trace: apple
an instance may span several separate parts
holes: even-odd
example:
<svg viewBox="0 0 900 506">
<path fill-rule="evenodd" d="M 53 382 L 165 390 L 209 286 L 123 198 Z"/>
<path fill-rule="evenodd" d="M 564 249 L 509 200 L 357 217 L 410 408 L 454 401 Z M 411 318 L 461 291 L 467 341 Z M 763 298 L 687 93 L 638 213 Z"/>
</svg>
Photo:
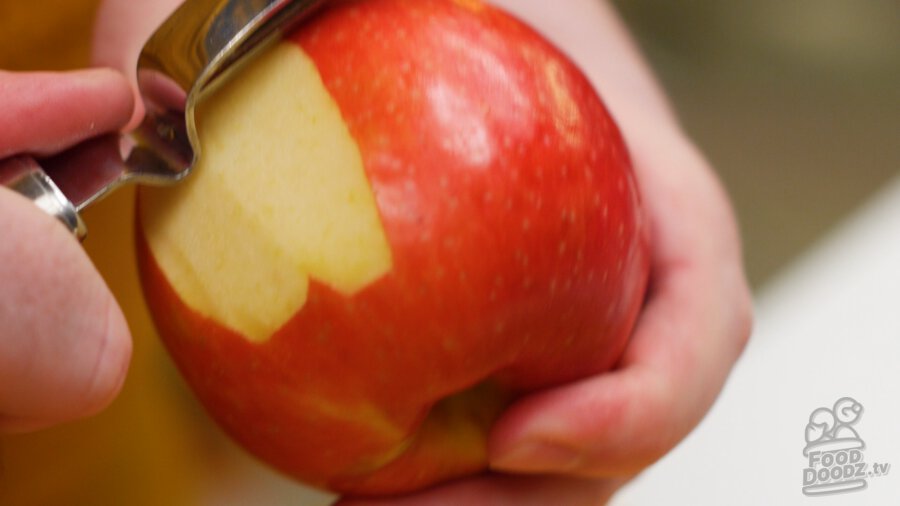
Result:
<svg viewBox="0 0 900 506">
<path fill-rule="evenodd" d="M 627 150 L 615 123 L 587 79 L 569 59 L 529 27 L 500 10 L 473 0 L 363 0 L 335 2 L 248 66 L 201 105 L 197 115 L 203 156 L 191 177 L 176 188 L 143 188 L 138 195 L 138 252 L 145 295 L 161 337 L 193 391 L 226 432 L 256 456 L 303 482 L 345 494 L 376 495 L 406 492 L 486 469 L 486 437 L 501 412 L 523 394 L 604 372 L 617 364 L 640 310 L 648 276 L 648 235 Z"/>
</svg>

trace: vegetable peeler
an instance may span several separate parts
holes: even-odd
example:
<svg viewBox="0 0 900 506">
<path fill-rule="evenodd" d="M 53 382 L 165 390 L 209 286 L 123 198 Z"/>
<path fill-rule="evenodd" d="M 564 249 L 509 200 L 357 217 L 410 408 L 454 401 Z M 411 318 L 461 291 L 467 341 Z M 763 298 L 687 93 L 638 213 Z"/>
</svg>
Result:
<svg viewBox="0 0 900 506">
<path fill-rule="evenodd" d="M 146 115 L 136 130 L 124 136 L 109 134 L 87 140 L 57 155 L 39 160 L 27 155 L 17 155 L 0 161 L 0 184 L 20 193 L 62 222 L 81 240 L 87 232 L 79 212 L 124 184 L 129 182 L 162 185 L 176 183 L 188 175 L 201 154 L 193 110 L 203 96 L 232 75 L 240 66 L 318 8 L 325 0 L 186 0 L 154 33 L 142 48 L 137 65 L 138 87 L 146 108 Z"/>
</svg>

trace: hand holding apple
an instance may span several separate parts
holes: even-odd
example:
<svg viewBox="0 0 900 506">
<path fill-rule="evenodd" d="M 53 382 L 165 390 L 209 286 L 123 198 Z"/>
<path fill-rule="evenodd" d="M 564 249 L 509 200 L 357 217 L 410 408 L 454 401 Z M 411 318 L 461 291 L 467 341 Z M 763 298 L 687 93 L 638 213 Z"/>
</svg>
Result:
<svg viewBox="0 0 900 506">
<path fill-rule="evenodd" d="M 716 397 L 749 336 L 752 318 L 750 292 L 743 271 L 739 236 L 730 206 L 710 167 L 685 136 L 627 30 L 607 3 L 593 0 L 569 0 L 563 7 L 540 0 L 493 0 L 531 23 L 567 52 L 591 78 L 622 129 L 631 152 L 651 231 L 651 272 L 649 293 L 633 336 L 616 371 L 525 397 L 511 407 L 495 425 L 489 439 L 489 459 L 494 469 L 526 475 L 486 474 L 397 499 L 340 501 L 339 506 L 425 506 L 447 504 L 482 506 L 540 506 L 548 504 L 603 505 L 623 483 L 672 449 L 702 419 Z M 532 451 L 548 440 L 557 444 L 546 452 Z"/>
<path fill-rule="evenodd" d="M 626 478 L 667 451 L 695 425 L 711 404 L 748 334 L 749 297 L 740 264 L 740 246 L 729 207 L 706 164 L 683 135 L 640 56 L 612 11 L 602 1 L 572 0 L 562 6 L 538 0 L 494 0 L 535 25 L 576 59 L 603 95 L 628 139 L 648 214 L 653 240 L 652 287 L 647 305 L 626 355 L 630 358 L 615 373 L 548 390 L 546 395 L 524 397 L 498 422 L 490 435 L 488 457 L 493 466 L 556 476 L 518 478 L 490 474 L 464 480 L 399 500 L 378 500 L 377 504 L 594 504 L 611 494 Z M 105 0 L 98 26 L 97 51 L 101 62 L 131 69 L 137 48 L 162 17 L 146 12 L 174 7 L 178 0 L 153 0 L 139 4 L 126 0 Z M 516 447 L 547 436 L 584 450 L 576 462 L 557 462 L 535 455 L 515 455 Z M 570 419 L 573 423 L 547 427 L 546 420 Z M 605 413 L 617 413 L 622 416 L 601 416 Z"/>
</svg>

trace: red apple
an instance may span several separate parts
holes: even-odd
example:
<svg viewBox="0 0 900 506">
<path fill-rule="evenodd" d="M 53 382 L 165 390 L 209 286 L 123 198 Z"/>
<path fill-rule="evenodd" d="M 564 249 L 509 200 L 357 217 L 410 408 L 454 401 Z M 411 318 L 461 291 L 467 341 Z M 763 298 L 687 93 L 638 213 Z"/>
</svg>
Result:
<svg viewBox="0 0 900 506">
<path fill-rule="evenodd" d="M 139 196 L 139 254 L 146 297 L 163 340 L 198 398 L 229 434 L 258 457 L 299 480 L 338 492 L 365 495 L 401 493 L 486 469 L 486 433 L 505 407 L 525 393 L 607 371 L 617 363 L 641 306 L 648 272 L 647 235 L 629 159 L 618 129 L 586 78 L 567 58 L 534 31 L 507 14 L 473 0 L 366 0 L 335 2 L 205 102 L 198 115 L 203 159 L 189 180 L 175 189 L 143 189 Z"/>
</svg>

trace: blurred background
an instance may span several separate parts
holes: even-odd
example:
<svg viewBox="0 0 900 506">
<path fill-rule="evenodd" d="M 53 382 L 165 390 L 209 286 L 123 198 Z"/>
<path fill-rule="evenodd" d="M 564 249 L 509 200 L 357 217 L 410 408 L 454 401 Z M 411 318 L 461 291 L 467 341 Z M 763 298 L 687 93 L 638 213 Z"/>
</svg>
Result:
<svg viewBox="0 0 900 506">
<path fill-rule="evenodd" d="M 614 0 L 668 92 L 686 128 L 712 162 L 732 196 L 743 232 L 748 275 L 757 290 L 900 172 L 900 5 L 896 0 L 706 0 L 667 2 L 649 0 Z M 227 486 L 218 500 L 209 500 L 208 485 L 252 473 L 278 487 L 278 480 L 244 458 L 213 428 L 192 400 L 155 337 L 141 299 L 133 263 L 130 211 L 134 193 L 118 192 L 86 215 L 92 236 L 84 245 L 124 306 L 135 335 L 134 363 L 123 393 L 111 408 L 96 418 L 35 434 L 0 437 L 0 504 L 20 505 L 115 504 L 226 504 Z M 74 68 L 88 64 L 90 31 L 96 0 L 0 1 L 0 69 L 20 70 Z"/>
<path fill-rule="evenodd" d="M 651 0 L 615 0 L 615 4 L 637 38 L 680 115 L 685 128 L 705 152 L 732 195 L 743 232 L 748 275 L 757 289 L 891 178 L 900 174 L 900 1 L 887 0 L 693 0 L 689 2 L 663 2 Z"/>
</svg>

